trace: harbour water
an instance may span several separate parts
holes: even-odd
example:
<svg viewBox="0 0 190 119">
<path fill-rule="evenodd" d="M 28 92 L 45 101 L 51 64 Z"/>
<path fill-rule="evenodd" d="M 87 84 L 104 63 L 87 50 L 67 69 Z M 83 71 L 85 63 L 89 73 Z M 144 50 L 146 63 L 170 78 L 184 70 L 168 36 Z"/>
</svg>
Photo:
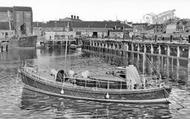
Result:
<svg viewBox="0 0 190 119">
<path fill-rule="evenodd" d="M 148 119 L 190 119 L 190 90 L 182 85 L 177 85 L 173 84 L 173 89 L 170 98 L 172 103 L 168 104 L 151 104 L 147 105 L 123 104 L 101 103 L 90 101 L 75 100 L 53 97 L 25 89 L 23 84 L 17 74 L 17 71 L 22 62 L 27 59 L 31 63 L 38 66 L 46 71 L 50 70 L 52 68 L 59 69 L 64 68 L 66 63 L 67 68 L 72 68 L 75 72 L 80 73 L 81 71 L 88 70 L 92 73 L 103 74 L 111 69 L 116 65 L 124 64 L 114 60 L 108 61 L 103 58 L 98 56 L 91 53 L 87 53 L 82 51 L 76 51 L 68 50 L 67 63 L 64 62 L 64 49 L 9 49 L 9 51 L 0 53 L 0 119 L 87 119 L 91 118 L 96 119 Z"/>
</svg>

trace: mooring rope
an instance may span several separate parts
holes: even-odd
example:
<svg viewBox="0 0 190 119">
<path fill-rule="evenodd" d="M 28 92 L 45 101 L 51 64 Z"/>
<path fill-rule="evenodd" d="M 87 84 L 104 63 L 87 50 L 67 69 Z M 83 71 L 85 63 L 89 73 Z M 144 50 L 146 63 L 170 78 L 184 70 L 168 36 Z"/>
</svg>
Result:
<svg viewBox="0 0 190 119">
<path fill-rule="evenodd" d="M 183 105 L 178 102 L 179 101 L 180 101 L 177 97 L 173 96 L 170 97 L 173 98 L 174 101 L 183 108 L 185 108 Z M 161 76 L 160 72 L 158 72 L 148 57 L 145 55 L 147 58 L 149 62 L 160 76 Z M 165 88 L 164 86 L 163 88 L 164 90 L 167 94 L 168 95 L 170 95 Z M 182 103 L 182 102 L 181 101 L 181 103 Z"/>
<path fill-rule="evenodd" d="M 181 104 L 179 103 L 180 101 L 177 97 L 173 96 L 171 96 L 171 100 L 173 97 L 173 101 L 177 102 L 175 103 L 181 106 L 182 108 L 186 108 Z M 158 74 L 161 76 L 160 72 L 157 71 L 157 70 L 148 57 L 145 55 L 147 57 L 148 61 Z M 165 88 L 164 86 L 163 88 L 165 92 L 166 92 L 168 96 L 170 95 Z M 161 78 L 161 77 L 160 76 L 160 78 Z M 179 101 L 179 102 L 178 103 L 178 101 Z M 181 103 L 182 103 L 182 102 L 181 101 Z"/>
<path fill-rule="evenodd" d="M 173 101 L 175 101 L 176 103 L 177 104 L 180 105 L 182 108 L 185 108 L 185 106 L 181 104 L 180 103 L 183 103 L 177 98 L 174 96 L 170 98 L 173 98 Z M 169 95 L 169 93 L 167 92 L 167 90 L 165 89 L 165 87 L 163 87 L 164 90 Z M 179 101 L 179 102 L 178 101 Z M 180 103 L 179 103 L 180 102 Z"/>
<path fill-rule="evenodd" d="M 8 75 L 5 76 L 0 78 L 0 80 L 4 79 L 10 76 Z"/>
<path fill-rule="evenodd" d="M 156 68 L 150 60 L 148 56 L 145 55 L 147 54 L 144 54 L 148 60 L 148 62 L 158 74 L 159 75 L 161 76 L 161 73 L 159 71 L 158 72 Z M 151 73 L 152 73 L 152 72 L 151 71 Z M 160 76 L 160 78 L 161 78 L 161 77 Z"/>
</svg>

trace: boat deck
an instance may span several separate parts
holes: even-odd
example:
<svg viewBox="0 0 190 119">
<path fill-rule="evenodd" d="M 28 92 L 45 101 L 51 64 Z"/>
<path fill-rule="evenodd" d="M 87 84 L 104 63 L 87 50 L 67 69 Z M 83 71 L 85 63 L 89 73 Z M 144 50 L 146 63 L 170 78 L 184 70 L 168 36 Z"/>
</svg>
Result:
<svg viewBox="0 0 190 119">
<path fill-rule="evenodd" d="M 73 77 L 69 77 L 71 80 L 71 78 L 75 79 L 90 80 L 99 80 L 103 81 L 101 80 L 106 81 L 115 81 L 119 82 L 117 81 L 121 82 L 125 81 L 124 79 L 116 76 L 110 75 L 105 75 L 107 74 L 103 75 L 91 75 L 87 78 L 82 77 L 82 75 L 80 74 L 78 74 Z M 38 70 L 38 72 L 34 71 L 35 70 L 31 67 L 28 67 L 27 70 L 32 72 L 33 73 L 42 77 L 46 80 L 51 81 L 56 81 L 55 77 L 52 75 L 51 75 L 50 71 L 44 70 Z"/>
</svg>

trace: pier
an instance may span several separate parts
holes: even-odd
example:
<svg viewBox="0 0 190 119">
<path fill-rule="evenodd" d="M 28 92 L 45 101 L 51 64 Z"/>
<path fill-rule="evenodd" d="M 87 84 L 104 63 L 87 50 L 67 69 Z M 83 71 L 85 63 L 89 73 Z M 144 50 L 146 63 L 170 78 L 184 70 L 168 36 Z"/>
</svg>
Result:
<svg viewBox="0 0 190 119">
<path fill-rule="evenodd" d="M 103 53 L 104 54 L 109 54 L 112 56 L 118 56 L 124 59 L 124 65 L 133 64 L 137 67 L 142 74 L 147 74 L 151 75 L 154 67 L 157 71 L 159 71 L 162 77 L 165 77 L 175 81 L 180 81 L 185 82 L 190 85 L 190 44 L 185 42 L 170 42 L 163 41 L 137 40 L 109 39 L 98 39 L 88 38 L 90 39 L 83 40 L 83 49 L 87 50 L 92 51 L 98 52 L 99 54 Z"/>
<path fill-rule="evenodd" d="M 60 47 L 65 46 L 66 42 L 66 40 L 39 40 L 38 42 L 40 43 L 36 44 L 40 46 L 39 47 L 49 48 L 52 47 L 52 48 L 55 47 Z M 75 42 L 74 38 L 73 40 L 68 40 L 68 44 L 74 43 Z"/>
</svg>

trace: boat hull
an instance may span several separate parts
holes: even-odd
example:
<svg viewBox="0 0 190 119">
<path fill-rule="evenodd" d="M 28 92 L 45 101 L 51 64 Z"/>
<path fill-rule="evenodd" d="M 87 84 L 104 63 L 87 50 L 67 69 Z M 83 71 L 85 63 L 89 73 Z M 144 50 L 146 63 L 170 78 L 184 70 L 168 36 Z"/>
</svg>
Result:
<svg viewBox="0 0 190 119">
<path fill-rule="evenodd" d="M 156 89 L 139 91 L 135 91 L 117 90 L 111 90 L 103 89 L 89 88 L 78 86 L 70 84 L 63 84 L 59 82 L 48 81 L 46 80 L 40 79 L 40 77 L 33 76 L 23 72 L 21 72 L 22 80 L 24 83 L 26 88 L 30 89 L 31 90 L 59 97 L 65 97 L 69 98 L 86 100 L 103 102 L 107 102 L 124 103 L 167 103 L 169 102 L 168 99 L 167 99 L 171 90 L 171 88 Z M 109 95 L 108 97 L 106 96 Z"/>
</svg>

